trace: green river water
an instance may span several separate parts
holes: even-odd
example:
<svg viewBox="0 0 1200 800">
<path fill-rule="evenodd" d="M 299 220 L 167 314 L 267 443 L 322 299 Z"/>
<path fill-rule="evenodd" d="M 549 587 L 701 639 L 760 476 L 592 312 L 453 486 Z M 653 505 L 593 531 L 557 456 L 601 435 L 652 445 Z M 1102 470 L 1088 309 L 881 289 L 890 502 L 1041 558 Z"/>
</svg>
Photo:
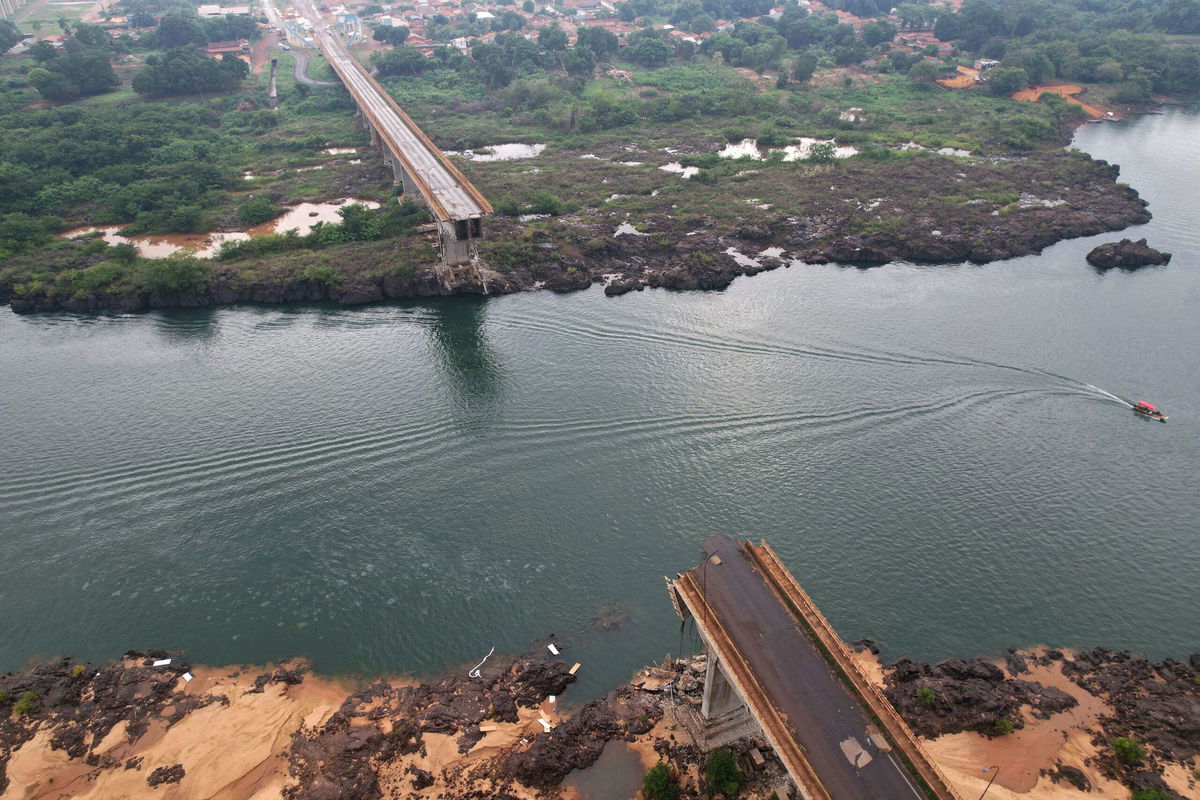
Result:
<svg viewBox="0 0 1200 800">
<path fill-rule="evenodd" d="M 644 292 L 608 299 L 599 291 L 426 301 L 366 308 L 248 307 L 121 316 L 0 315 L 0 617 L 0 668 L 63 652 L 96 660 L 133 648 L 184 648 L 199 663 L 246 663 L 302 654 L 330 673 L 438 672 L 557 635 L 582 667 L 576 700 L 623 681 L 637 666 L 695 645 L 682 639 L 661 579 L 698 561 L 700 538 L 716 533 L 768 539 L 846 638 L 875 637 L 888 657 L 934 659 L 1033 644 L 1129 647 L 1159 658 L 1200 648 L 1200 423 L 1200 211 L 1200 116 L 1173 110 L 1127 123 L 1084 126 L 1076 145 L 1122 166 L 1123 176 L 1151 202 L 1154 222 L 1125 233 L 1175 253 L 1168 267 L 1100 275 L 1082 260 L 1087 250 L 1113 235 L 1060 243 L 1039 256 L 980 266 L 792 267 L 737 281 L 724 293 Z M 1153 424 L 1089 384 L 1128 399 L 1148 399 L 1172 415 L 1169 425 Z"/>
</svg>

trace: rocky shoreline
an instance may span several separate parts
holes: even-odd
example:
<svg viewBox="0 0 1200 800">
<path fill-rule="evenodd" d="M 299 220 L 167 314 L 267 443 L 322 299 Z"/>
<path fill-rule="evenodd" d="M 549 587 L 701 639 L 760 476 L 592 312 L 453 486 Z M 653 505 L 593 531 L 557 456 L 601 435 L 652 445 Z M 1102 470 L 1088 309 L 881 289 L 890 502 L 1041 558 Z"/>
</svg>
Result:
<svg viewBox="0 0 1200 800">
<path fill-rule="evenodd" d="M 500 249 L 487 249 L 476 263 L 441 273 L 432 264 L 399 271 L 380 267 L 394 261 L 394 242 L 376 242 L 343 255 L 336 248 L 309 253 L 303 265 L 283 267 L 273 262 L 215 262 L 202 290 L 195 291 L 118 292 L 67 290 L 50 281 L 21 281 L 17 276 L 30 269 L 60 273 L 97 263 L 104 254 L 63 253 L 56 264 L 38 263 L 36 254 L 19 257 L 0 273 L 0 303 L 8 303 L 15 312 L 132 312 L 158 308 L 194 308 L 249 303 L 329 302 L 349 306 L 399 299 L 460 294 L 491 295 L 538 290 L 575 291 L 601 283 L 609 296 L 647 288 L 722 290 L 738 277 L 795 264 L 879 265 L 898 259 L 931 263 L 987 262 L 1038 253 L 1058 241 L 1122 229 L 1150 221 L 1146 202 L 1131 188 L 1117 183 L 1118 167 L 1073 152 L 1051 152 L 1015 158 L 914 157 L 895 164 L 845 163 L 797 180 L 794 200 L 785 211 L 745 214 L 725 223 L 711 216 L 675 215 L 669 205 L 652 212 L 636 226 L 602 215 L 559 217 L 547 225 L 527 225 L 513 218 L 493 217 L 486 242 L 501 243 Z M 334 279 L 311 277 L 316 266 L 336 272 Z"/>
<path fill-rule="evenodd" d="M 567 776 L 594 766 L 611 742 L 637 755 L 636 784 L 644 770 L 662 761 L 679 781 L 680 798 L 708 797 L 702 766 L 709 745 L 695 738 L 705 663 L 702 655 L 645 668 L 626 684 L 567 713 L 557 700 L 576 678 L 564 662 L 525 657 L 489 663 L 474 675 L 462 670 L 431 683 L 384 681 L 353 689 L 311 674 L 301 665 L 233 669 L 193 668 L 180 653 L 128 652 L 119 661 L 96 666 L 63 658 L 0 676 L 0 794 L 35 797 L 54 787 L 56 797 L 283 797 L 292 800 L 435 797 L 451 800 L 575 796 Z M 1195 798 L 1200 760 L 1200 651 L 1185 661 L 1168 659 L 1155 663 L 1125 651 L 1097 648 L 1073 654 L 1055 650 L 1009 651 L 1003 661 L 955 658 L 931 665 L 902 658 L 879 671 L 887 696 L 962 792 L 976 791 L 975 761 L 985 757 L 1004 765 L 997 788 L 1031 798 L 1124 797 L 1130 789 L 1159 790 L 1159 797 Z M 744 728 L 718 742 L 730 748 L 746 781 L 742 796 L 769 797 L 787 778 L 764 738 Z M 1139 759 L 1120 758 L 1112 744 L 1118 737 L 1131 737 L 1145 749 Z M 1006 747 L 1018 755 L 1012 765 L 1004 761 Z"/>
</svg>

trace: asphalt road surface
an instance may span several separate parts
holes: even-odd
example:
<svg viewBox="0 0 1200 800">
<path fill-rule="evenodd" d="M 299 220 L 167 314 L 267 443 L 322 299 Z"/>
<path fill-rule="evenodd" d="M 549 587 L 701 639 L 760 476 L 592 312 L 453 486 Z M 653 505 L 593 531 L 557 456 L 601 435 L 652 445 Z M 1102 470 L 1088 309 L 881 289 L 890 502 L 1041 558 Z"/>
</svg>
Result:
<svg viewBox="0 0 1200 800">
<path fill-rule="evenodd" d="M 326 58 L 335 68 L 346 84 L 348 89 L 364 109 L 368 109 L 378 122 L 381 136 L 393 151 L 398 149 L 412 166 L 418 185 L 424 183 L 436 202 L 430 204 L 436 216 L 437 207 L 443 209 L 449 219 L 464 219 L 487 213 L 390 106 L 389 99 L 368 76 L 364 68 L 347 51 L 341 41 L 324 27 L 319 15 L 309 0 L 297 0 L 295 7 L 315 25 L 315 38 Z"/>
<path fill-rule="evenodd" d="M 714 565 L 709 559 L 690 571 L 708 603 L 758 681 L 781 714 L 823 785 L 835 800 L 924 800 L 922 795 L 892 754 L 877 751 L 867 735 L 868 715 L 775 594 L 764 577 L 754 569 L 738 543 L 726 537 L 713 537 L 703 541 L 704 553 L 719 555 L 721 563 Z M 857 769 L 847 754 L 862 749 L 871 760 L 859 755 Z"/>
</svg>

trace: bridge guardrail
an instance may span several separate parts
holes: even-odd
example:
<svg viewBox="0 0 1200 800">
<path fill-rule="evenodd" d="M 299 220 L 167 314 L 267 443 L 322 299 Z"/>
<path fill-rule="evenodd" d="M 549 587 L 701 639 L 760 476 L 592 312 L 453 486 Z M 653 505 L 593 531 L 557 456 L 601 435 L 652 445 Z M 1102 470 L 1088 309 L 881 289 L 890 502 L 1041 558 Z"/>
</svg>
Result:
<svg viewBox="0 0 1200 800">
<path fill-rule="evenodd" d="M 675 587 L 721 663 L 726 666 L 726 674 L 758 721 L 790 774 L 800 783 L 801 793 L 809 800 L 833 800 L 803 754 L 802 748 L 795 740 L 780 714 L 759 685 L 745 661 L 695 583 L 695 578 L 688 572 L 676 579 Z M 702 608 L 705 612 L 702 616 L 696 612 Z"/>
<path fill-rule="evenodd" d="M 925 752 L 919 741 L 880 689 L 862 670 L 852 657 L 848 647 L 819 609 L 764 539 L 759 546 L 745 540 L 743 548 L 784 599 L 789 603 L 815 635 L 859 695 L 879 720 L 904 757 L 934 794 L 941 800 L 962 800 L 947 778 Z"/>
</svg>

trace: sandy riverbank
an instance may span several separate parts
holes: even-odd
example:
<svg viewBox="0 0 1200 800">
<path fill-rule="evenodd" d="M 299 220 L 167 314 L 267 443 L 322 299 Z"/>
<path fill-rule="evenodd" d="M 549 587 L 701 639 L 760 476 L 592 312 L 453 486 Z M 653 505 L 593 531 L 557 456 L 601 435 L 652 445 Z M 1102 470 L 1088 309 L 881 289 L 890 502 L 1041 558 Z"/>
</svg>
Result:
<svg viewBox="0 0 1200 800">
<path fill-rule="evenodd" d="M 61 659 L 2 677 L 7 716 L 0 720 L 0 788 L 3 798 L 167 798 L 330 800 L 334 798 L 487 798 L 589 800 L 600 785 L 606 798 L 634 797 L 645 770 L 664 760 L 680 778 L 681 798 L 707 797 L 701 767 L 708 743 L 694 739 L 705 665 L 703 656 L 646 668 L 604 697 L 563 713 L 563 694 L 574 679 L 565 663 L 523 658 L 492 663 L 473 678 L 464 667 L 432 684 L 387 679 L 364 686 L 310 674 L 300 662 L 268 667 L 191 667 L 179 655 L 151 651 L 97 667 Z M 981 767 L 1000 767 L 988 797 L 1003 800 L 1127 799 L 1131 782 L 1159 781 L 1181 798 L 1195 797 L 1200 746 L 1200 668 L 1170 660 L 1153 665 L 1129 654 L 1098 650 L 1077 654 L 1041 650 L 1010 654 L 1004 662 L 954 659 L 932 666 L 901 660 L 885 667 L 865 649 L 857 657 L 916 730 L 939 729 L 923 745 L 964 797 L 976 797 L 988 784 Z M 721 739 L 733 749 L 748 779 L 742 797 L 767 798 L 787 783 L 781 766 L 752 726 Z M 1118 732 L 1135 733 L 1152 748 L 1147 765 L 1131 771 L 1114 762 L 1109 742 Z M 988 713 L 1019 719 L 1018 729 L 1005 736 L 986 736 Z M 936 709 L 907 702 L 917 685 L 933 687 L 939 699 Z M 26 691 L 35 695 L 25 715 L 14 708 Z M 1151 699 L 1140 711 L 1129 692 Z"/>
</svg>

